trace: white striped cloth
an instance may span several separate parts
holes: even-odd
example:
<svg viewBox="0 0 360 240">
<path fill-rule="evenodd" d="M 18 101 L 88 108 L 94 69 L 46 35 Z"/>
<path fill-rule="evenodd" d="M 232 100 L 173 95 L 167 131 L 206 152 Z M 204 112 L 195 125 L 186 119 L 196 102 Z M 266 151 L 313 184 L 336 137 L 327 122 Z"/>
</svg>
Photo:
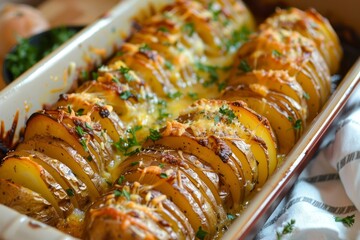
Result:
<svg viewBox="0 0 360 240">
<path fill-rule="evenodd" d="M 301 239 L 307 240 L 330 239 L 360 239 L 360 127 L 360 88 L 353 95 L 348 104 L 345 112 L 333 126 L 322 141 L 321 147 L 318 153 L 301 174 L 290 193 L 285 197 L 267 221 L 260 232 L 256 235 L 256 240 L 280 239 L 285 240 L 290 239 L 294 240 Z M 354 224 L 350 227 L 340 222 L 335 221 L 335 217 L 339 217 L 343 218 L 354 215 Z M 290 224 L 294 229 L 283 234 L 284 229 L 287 230 L 286 226 Z"/>
</svg>

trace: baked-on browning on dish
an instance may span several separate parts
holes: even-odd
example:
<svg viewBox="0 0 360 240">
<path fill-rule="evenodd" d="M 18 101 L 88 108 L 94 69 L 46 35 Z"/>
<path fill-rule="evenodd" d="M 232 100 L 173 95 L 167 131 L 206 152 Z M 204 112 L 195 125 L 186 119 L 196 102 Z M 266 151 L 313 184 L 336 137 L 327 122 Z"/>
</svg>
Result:
<svg viewBox="0 0 360 240">
<path fill-rule="evenodd" d="M 242 2 L 233 0 L 201 1 L 177 0 L 143 22 L 136 23 L 132 33 L 109 61 L 99 68 L 95 78 L 83 83 L 71 93 L 62 94 L 52 107 L 33 113 L 27 122 L 23 141 L 0 162 L 0 189 L 17 197 L 1 197 L 1 203 L 77 237 L 89 239 L 208 239 L 219 238 L 231 223 L 251 201 L 251 197 L 265 184 L 298 140 L 306 127 L 319 112 L 330 94 L 330 75 L 338 69 L 341 53 L 338 39 L 328 22 L 313 10 L 306 12 L 296 9 L 278 11 L 263 23 L 256 32 L 251 14 Z M 323 51 L 328 46 L 333 46 L 331 54 Z"/>
</svg>

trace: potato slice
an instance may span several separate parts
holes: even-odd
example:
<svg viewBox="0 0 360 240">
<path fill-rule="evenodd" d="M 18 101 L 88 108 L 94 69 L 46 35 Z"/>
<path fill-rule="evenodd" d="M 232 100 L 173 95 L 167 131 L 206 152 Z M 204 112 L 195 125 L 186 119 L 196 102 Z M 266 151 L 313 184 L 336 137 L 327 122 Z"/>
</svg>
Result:
<svg viewBox="0 0 360 240">
<path fill-rule="evenodd" d="M 200 205 L 198 200 L 193 195 L 202 196 L 199 192 L 185 177 L 178 174 L 178 172 L 174 172 L 166 178 L 162 178 L 160 175 L 161 170 L 154 172 L 149 168 L 142 171 L 138 170 L 130 165 L 134 162 L 129 162 L 129 171 L 126 171 L 123 175 L 127 181 L 133 182 L 138 181 L 146 188 L 156 189 L 169 198 L 184 212 L 193 228 L 197 230 L 200 226 L 210 234 L 215 234 L 216 218 L 215 212 L 211 208 L 208 203 L 204 201 L 203 205 Z M 194 192 L 190 192 L 188 187 L 190 187 Z"/>
<path fill-rule="evenodd" d="M 59 120 L 51 116 L 44 111 L 33 113 L 28 120 L 24 135 L 24 139 L 25 141 L 37 135 L 46 136 L 51 136 L 62 139 L 66 142 L 78 152 L 82 157 L 86 159 L 94 171 L 99 174 L 103 175 L 102 169 L 103 163 L 102 165 L 101 160 L 96 150 L 97 149 L 89 134 L 86 134 L 86 136 L 82 137 L 78 135 L 73 127 L 65 125 L 59 118 Z"/>
<path fill-rule="evenodd" d="M 238 75 L 230 79 L 228 85 L 235 87 L 239 85 L 249 85 L 247 86 L 255 85 L 259 86 L 259 91 L 266 92 L 270 90 L 276 92 L 282 93 L 291 98 L 298 103 L 301 107 L 300 112 L 303 119 L 307 119 L 307 109 L 308 107 L 306 101 L 307 96 L 299 83 L 296 81 L 295 77 L 289 75 L 288 72 L 280 70 L 272 70 L 268 71 L 262 70 L 255 70 L 245 74 Z"/>
<path fill-rule="evenodd" d="M 123 123 L 127 128 L 132 126 L 153 124 L 154 117 L 148 114 L 154 106 L 154 101 L 147 101 L 146 96 L 154 97 L 154 94 L 140 82 L 138 87 L 131 87 L 129 83 L 125 85 L 120 83 L 112 82 L 109 83 L 109 78 L 111 82 L 112 77 L 117 76 L 113 73 L 105 75 L 106 80 L 100 81 L 90 81 L 83 84 L 75 91 L 78 93 L 84 94 L 86 93 L 98 98 L 103 99 L 104 104 L 111 106 Z M 115 70 L 118 72 L 120 66 Z M 136 82 L 134 76 L 134 81 L 130 82 Z M 109 68 L 109 71 L 114 71 Z"/>
<path fill-rule="evenodd" d="M 37 135 L 32 138 L 20 143 L 17 147 L 17 150 L 32 150 L 40 152 L 60 161 L 71 169 L 71 170 L 81 181 L 85 183 L 89 192 L 89 195 L 92 201 L 94 201 L 101 195 L 99 194 L 103 192 L 107 189 L 107 185 L 97 172 L 94 172 L 89 162 L 84 159 L 78 152 L 67 143 L 61 139 L 49 136 L 43 136 Z"/>
<path fill-rule="evenodd" d="M 223 136 L 239 138 L 244 140 L 248 139 L 255 138 L 265 143 L 271 165 L 270 170 L 270 174 L 274 171 L 277 164 L 277 145 L 275 136 L 270 126 L 269 121 L 246 106 L 245 102 L 237 101 L 228 102 L 223 100 L 199 100 L 181 114 L 178 120 L 187 122 L 190 124 L 192 131 L 196 132 L 195 136 L 201 134 L 201 132 L 210 132 L 219 136 L 223 135 Z M 253 160 L 252 166 L 255 165 Z M 221 132 L 228 132 L 226 134 Z M 222 124 L 218 124 L 219 121 Z"/>
<path fill-rule="evenodd" d="M 264 23 L 260 25 L 260 29 L 266 29 L 271 27 L 276 28 L 282 28 L 296 31 L 313 40 L 317 46 L 318 49 L 329 67 L 331 75 L 337 72 L 339 68 L 341 59 L 343 55 L 339 39 L 337 35 L 327 19 L 321 16 L 316 10 L 312 9 L 305 11 L 294 8 L 289 8 L 287 9 L 277 9 L 276 13 L 272 16 L 266 19 Z"/>
<path fill-rule="evenodd" d="M 123 135 L 124 129 L 125 129 L 124 125 L 116 113 L 112 109 L 114 107 L 102 104 L 103 100 L 100 99 L 90 94 L 84 93 L 73 93 L 71 94 L 62 94 L 57 102 L 54 106 L 65 110 L 69 108 L 73 110 L 77 115 L 90 115 L 91 121 L 99 123 L 104 131 L 109 135 L 114 142 L 118 141 Z"/>
<path fill-rule="evenodd" d="M 164 147 L 176 150 L 180 150 L 183 152 L 191 154 L 197 157 L 200 161 L 204 162 L 210 166 L 214 171 L 214 172 L 220 176 L 221 182 L 225 185 L 225 189 L 229 189 L 231 194 L 232 201 L 233 202 L 229 203 L 230 208 L 239 209 L 242 202 L 244 198 L 244 180 L 239 172 L 237 168 L 232 161 L 223 160 L 215 153 L 214 149 L 211 149 L 203 145 L 202 140 L 195 137 L 186 132 L 182 133 L 184 134 L 179 135 L 171 134 L 167 135 L 163 135 L 160 139 L 154 142 L 150 141 L 145 142 L 144 147 L 154 146 L 164 146 Z"/>
<path fill-rule="evenodd" d="M 250 91 L 244 89 L 243 86 L 238 86 L 240 87 L 234 88 L 230 87 L 224 92 L 223 99 L 232 101 L 241 99 L 243 101 L 252 109 L 268 119 L 271 124 L 271 126 L 275 133 L 278 140 L 279 148 L 279 153 L 284 154 L 288 153 L 295 144 L 299 137 L 298 130 L 293 127 L 297 119 L 291 119 L 288 112 L 282 108 L 273 100 L 268 100 L 262 96 L 254 92 Z M 277 165 L 277 162 L 271 161 L 270 162 L 271 167 L 269 167 L 270 174 L 274 171 Z"/>
<path fill-rule="evenodd" d="M 59 183 L 69 196 L 72 203 L 75 207 L 84 210 L 86 206 L 88 206 L 91 201 L 89 197 L 89 192 L 86 185 L 76 177 L 69 167 L 64 164 L 57 159 L 51 158 L 46 155 L 36 151 L 28 150 L 17 150 L 9 154 L 15 156 L 17 155 L 29 157 L 31 160 L 39 164 L 50 173 L 52 177 Z"/>
<path fill-rule="evenodd" d="M 166 196 L 155 190 L 146 188 L 137 182 L 133 183 L 135 184 L 119 186 L 113 191 L 108 193 L 91 206 L 91 210 L 87 212 L 85 222 L 86 227 L 85 236 L 90 239 L 118 238 L 127 239 L 143 239 L 151 237 L 158 239 L 191 239 L 195 237 L 194 231 L 183 213 L 179 210 L 177 206 L 166 198 Z"/>
<path fill-rule="evenodd" d="M 190 160 L 186 160 L 186 158 L 193 158 L 195 157 L 188 154 L 180 154 L 176 151 L 170 150 L 166 151 L 162 151 L 158 149 L 152 148 L 154 149 L 148 149 L 136 155 L 130 157 L 132 162 L 137 161 L 141 162 L 141 167 L 156 166 L 161 167 L 163 171 L 167 172 L 174 171 L 180 171 L 177 173 L 182 175 L 180 176 L 185 176 L 184 179 L 188 178 L 191 182 L 197 188 L 204 199 L 204 201 L 210 203 L 213 209 L 217 214 L 218 219 L 226 219 L 226 214 L 224 209 L 223 204 L 220 200 L 219 191 L 211 191 L 211 188 L 208 187 L 201 177 L 205 174 L 198 175 L 198 171 L 191 168 L 188 164 Z M 190 193 L 195 193 L 194 191 L 190 191 Z"/>
<path fill-rule="evenodd" d="M 236 69 L 232 72 L 232 76 L 253 70 L 287 70 L 290 76 L 294 76 L 305 92 L 307 97 L 307 104 L 309 108 L 309 122 L 317 115 L 330 93 L 330 76 L 328 68 L 320 54 L 312 41 L 302 36 L 298 33 L 281 29 L 268 29 L 261 32 L 248 42 L 243 45 L 239 52 L 235 63 Z"/>
<path fill-rule="evenodd" d="M 112 147 L 113 142 L 108 135 L 102 128 L 102 126 L 97 123 L 92 121 L 88 116 L 74 116 L 72 111 L 71 115 L 59 109 L 57 110 L 47 110 L 46 113 L 55 119 L 59 119 L 64 125 L 66 125 L 71 132 L 76 132 L 79 137 L 86 138 L 88 134 L 93 143 L 91 146 L 94 150 L 94 154 L 96 159 L 99 161 L 97 162 L 103 177 L 107 179 L 111 179 L 107 166 L 113 166 L 114 164 L 113 159 L 115 158 L 115 154 Z M 89 150 L 91 151 L 91 147 Z"/>
<path fill-rule="evenodd" d="M 37 163 L 33 161 L 29 157 L 13 156 L 8 156 L 1 160 L 0 167 L 0 178 L 7 179 L 17 184 L 25 187 L 39 194 L 51 204 L 55 209 L 60 217 L 66 217 L 73 211 L 74 207 L 71 203 L 70 199 L 66 192 L 60 185 L 42 166 Z"/>
<path fill-rule="evenodd" d="M 55 208 L 45 199 L 37 193 L 27 188 L 17 184 L 13 183 L 8 180 L 2 179 L 0 177 L 0 203 L 14 209 L 19 212 L 49 225 L 51 226 L 55 226 L 59 220 L 59 215 Z"/>
</svg>

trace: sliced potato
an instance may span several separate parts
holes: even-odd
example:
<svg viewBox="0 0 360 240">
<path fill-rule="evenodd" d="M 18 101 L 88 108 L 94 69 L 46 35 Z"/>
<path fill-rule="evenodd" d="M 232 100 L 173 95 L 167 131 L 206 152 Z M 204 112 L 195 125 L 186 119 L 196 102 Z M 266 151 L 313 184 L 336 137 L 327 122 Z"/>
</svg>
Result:
<svg viewBox="0 0 360 240">
<path fill-rule="evenodd" d="M 168 207 L 177 209 L 176 205 L 166 199 L 166 196 L 154 190 L 148 189 L 136 182 L 131 186 L 122 186 L 107 194 L 93 205 L 87 214 L 85 219 L 86 227 L 85 236 L 89 239 L 106 239 L 110 237 L 113 239 L 144 239 L 148 238 L 159 239 L 191 239 L 191 236 L 194 237 L 194 232 L 185 218 L 184 225 L 176 220 L 176 216 L 172 215 L 174 211 L 168 211 Z M 181 211 L 176 212 L 183 216 Z"/>
<path fill-rule="evenodd" d="M 17 156 L 16 155 L 29 157 L 31 160 L 39 164 L 50 173 L 52 177 L 59 183 L 69 196 L 72 203 L 75 207 L 83 210 L 89 205 L 90 201 L 88 189 L 84 183 L 74 175 L 70 168 L 58 160 L 53 158 L 51 158 L 46 155 L 36 151 L 28 150 L 16 150 L 9 155 Z"/>
<path fill-rule="evenodd" d="M 196 229 L 201 226 L 204 230 L 212 234 L 216 233 L 215 232 L 214 225 L 210 225 L 216 220 L 216 216 L 210 217 L 216 213 L 209 211 L 213 210 L 207 206 L 210 204 L 204 201 L 204 205 L 200 205 L 196 198 L 194 198 L 194 194 L 190 193 L 186 187 L 191 185 L 188 181 L 183 182 L 185 176 L 179 176 L 177 172 L 175 172 L 167 178 L 162 178 L 158 172 L 157 174 L 149 169 L 145 174 L 141 171 L 126 171 L 123 175 L 128 181 L 133 182 L 138 181 L 145 187 L 152 188 L 157 190 L 161 192 L 173 201 L 184 213 L 187 217 L 191 225 Z M 198 191 L 197 189 L 192 187 L 193 191 Z M 199 192 L 196 194 L 200 195 Z"/>
<path fill-rule="evenodd" d="M 0 203 L 14 209 L 19 212 L 54 227 L 58 222 L 60 217 L 58 213 L 54 207 L 45 199 L 39 194 L 21 185 L 17 184 L 5 179 L 0 178 Z"/>
<path fill-rule="evenodd" d="M 317 115 L 330 93 L 330 76 L 329 71 L 323 59 L 312 41 L 302 36 L 298 33 L 281 29 L 280 30 L 268 29 L 261 32 L 248 42 L 243 45 L 238 54 L 235 64 L 237 68 L 233 71 L 232 76 L 253 70 L 287 70 L 290 76 L 294 76 L 303 89 L 306 95 L 307 104 L 309 108 L 308 117 L 309 122 Z"/>
<path fill-rule="evenodd" d="M 242 86 L 240 86 L 235 89 L 233 88 L 228 88 L 225 92 L 223 96 L 224 99 L 229 100 L 241 99 L 242 101 L 246 102 L 249 107 L 250 108 L 266 117 L 269 120 L 278 140 L 279 148 L 279 153 L 282 154 L 288 153 L 295 143 L 299 136 L 298 131 L 294 129 L 294 125 L 295 119 L 291 119 L 291 116 L 289 116 L 289 112 L 282 108 L 282 105 L 279 105 L 276 101 L 272 99 L 268 99 L 256 93 L 242 88 Z M 270 168 L 270 172 L 274 171 L 277 164 L 272 164 L 272 167 Z"/>
<path fill-rule="evenodd" d="M 226 188 L 230 190 L 232 199 L 232 203 L 229 203 L 230 208 L 238 209 L 240 208 L 240 204 L 244 198 L 244 179 L 242 179 L 241 175 L 242 174 L 238 172 L 238 168 L 232 162 L 225 160 L 223 161 L 220 156 L 215 153 L 214 149 L 210 149 L 209 147 L 203 145 L 203 141 L 206 139 L 198 139 L 186 132 L 181 135 L 170 134 L 168 135 L 163 135 L 162 138 L 154 142 L 150 141 L 147 141 L 144 146 L 147 147 L 155 145 L 162 146 L 172 149 L 179 150 L 194 155 L 206 163 L 220 176 L 221 180 L 226 186 Z M 168 127 L 174 128 L 169 125 Z"/>
<path fill-rule="evenodd" d="M 125 127 L 121 120 L 119 118 L 117 114 L 112 110 L 113 108 L 112 106 L 104 105 L 102 104 L 102 100 L 93 96 L 93 95 L 85 93 L 74 93 L 70 94 L 63 94 L 54 106 L 65 110 L 69 108 L 74 111 L 78 115 L 90 115 L 91 121 L 99 123 L 104 131 L 109 135 L 114 142 L 118 141 L 123 135 Z"/>
<path fill-rule="evenodd" d="M 89 134 L 83 136 L 79 136 L 76 132 L 74 128 L 63 123 L 61 119 L 57 119 L 46 113 L 46 111 L 41 111 L 33 114 L 31 116 L 28 120 L 24 135 L 24 139 L 25 141 L 33 137 L 38 135 L 45 136 L 51 136 L 62 139 L 66 142 L 80 154 L 84 158 L 88 161 L 94 171 L 99 174 L 103 175 L 102 168 L 103 164 L 96 149 L 97 149 L 94 143 Z"/>
<path fill-rule="evenodd" d="M 307 96 L 306 95 L 300 84 L 296 81 L 295 77 L 290 76 L 287 71 L 277 70 L 272 70 L 268 71 L 262 70 L 252 70 L 254 71 L 244 74 L 238 75 L 230 79 L 228 85 L 235 87 L 239 85 L 258 86 L 258 90 L 266 94 L 269 90 L 282 93 L 291 98 L 298 103 L 302 107 L 299 111 L 303 119 L 307 119 L 307 115 L 308 107 L 306 101 Z"/>
<path fill-rule="evenodd" d="M 93 170 L 89 162 L 84 159 L 78 152 L 67 143 L 61 139 L 50 136 L 45 136 L 37 135 L 21 143 L 17 146 L 17 150 L 32 150 L 40 152 L 60 161 L 71 169 L 71 170 L 82 182 L 86 184 L 91 200 L 94 201 L 101 195 L 99 194 L 103 192 L 107 189 L 107 185 L 98 173 Z"/>
<path fill-rule="evenodd" d="M 66 192 L 60 185 L 42 166 L 35 162 L 31 160 L 31 158 L 24 156 L 8 156 L 1 160 L 0 169 L 0 178 L 6 179 L 15 183 L 16 184 L 23 186 L 39 194 L 51 204 L 55 209 L 60 217 L 66 217 L 73 211 L 74 207 L 71 203 L 70 199 Z"/>
<path fill-rule="evenodd" d="M 260 29 L 266 29 L 270 27 L 277 28 L 282 28 L 296 31 L 311 39 L 316 43 L 317 47 L 330 68 L 330 73 L 333 74 L 337 72 L 340 64 L 340 60 L 343 55 L 339 39 L 334 30 L 326 18 L 320 15 L 316 10 L 312 9 L 305 11 L 295 8 L 289 8 L 287 9 L 277 9 L 276 13 L 271 17 L 267 18 L 265 22 L 261 24 Z"/>
</svg>

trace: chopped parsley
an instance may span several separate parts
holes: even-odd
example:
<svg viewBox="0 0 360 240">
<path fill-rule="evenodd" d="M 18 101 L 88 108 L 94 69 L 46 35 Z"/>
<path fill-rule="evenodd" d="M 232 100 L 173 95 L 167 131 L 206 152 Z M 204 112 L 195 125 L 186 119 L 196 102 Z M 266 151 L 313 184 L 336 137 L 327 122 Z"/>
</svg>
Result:
<svg viewBox="0 0 360 240">
<path fill-rule="evenodd" d="M 129 82 L 134 80 L 134 76 L 130 73 L 130 69 L 125 67 L 121 66 L 119 70 L 122 75 L 124 76 L 125 80 L 127 80 Z"/>
<path fill-rule="evenodd" d="M 310 95 L 306 92 L 305 93 L 304 91 L 303 96 L 306 100 L 309 100 L 310 99 Z"/>
<path fill-rule="evenodd" d="M 202 72 L 205 72 L 209 74 L 209 80 L 204 82 L 203 85 L 204 87 L 208 87 L 212 85 L 218 81 L 219 77 L 217 71 L 218 67 L 216 66 L 206 65 L 202 63 L 198 62 L 196 62 L 195 65 L 198 70 Z"/>
<path fill-rule="evenodd" d="M 199 98 L 197 93 L 191 92 L 189 92 L 188 95 L 191 99 L 196 100 Z"/>
<path fill-rule="evenodd" d="M 86 134 L 85 133 L 82 127 L 80 126 L 76 126 L 75 129 L 76 133 L 81 137 L 82 137 Z"/>
<path fill-rule="evenodd" d="M 162 136 L 161 135 L 159 131 L 154 129 L 149 128 L 151 129 L 149 129 L 150 135 L 149 134 L 148 139 L 151 139 L 152 141 L 156 141 L 160 139 L 161 139 Z"/>
<path fill-rule="evenodd" d="M 75 112 L 76 116 L 82 116 L 83 115 L 85 110 L 82 108 L 79 109 Z"/>
<path fill-rule="evenodd" d="M 65 190 L 68 196 L 71 197 L 75 196 L 75 193 L 73 189 L 70 188 Z"/>
<path fill-rule="evenodd" d="M 292 117 L 288 117 L 288 120 L 293 123 L 293 129 L 297 130 L 301 130 L 302 128 L 302 121 L 303 120 L 299 119 L 295 121 L 294 120 Z"/>
<path fill-rule="evenodd" d="M 169 32 L 169 29 L 168 28 L 164 26 L 160 26 L 158 29 L 158 31 L 163 32 Z"/>
<path fill-rule="evenodd" d="M 130 193 L 124 189 L 120 190 L 116 190 L 118 189 L 114 190 L 114 196 L 117 197 L 124 197 L 128 200 L 130 200 Z"/>
<path fill-rule="evenodd" d="M 91 130 L 93 129 L 91 125 L 87 122 L 85 122 L 86 129 L 87 128 Z"/>
<path fill-rule="evenodd" d="M 196 238 L 201 239 L 199 240 L 204 240 L 206 236 L 208 233 L 209 232 L 204 231 L 201 226 L 197 229 L 199 230 L 196 232 Z"/>
<path fill-rule="evenodd" d="M 195 31 L 195 27 L 194 23 L 190 22 L 186 23 L 185 23 L 182 28 L 183 32 L 185 32 L 188 36 L 192 37 Z"/>
<path fill-rule="evenodd" d="M 277 238 L 277 240 L 281 240 L 283 236 L 288 234 L 292 233 L 293 229 L 294 231 L 295 220 L 293 219 L 291 219 L 284 227 L 282 231 L 280 232 L 276 232 Z"/>
<path fill-rule="evenodd" d="M 17 39 L 18 43 L 14 50 L 7 55 L 5 61 L 5 66 L 7 70 L 12 74 L 12 80 L 16 78 L 43 58 L 52 52 L 73 36 L 74 36 L 77 31 L 76 29 L 71 29 L 64 27 L 60 27 L 49 31 L 46 35 L 42 34 L 42 36 L 37 43 L 34 41 L 28 39 L 20 38 Z"/>
<path fill-rule="evenodd" d="M 121 99 L 126 100 L 133 96 L 131 92 L 127 90 L 128 91 L 124 91 L 119 95 Z"/>
<path fill-rule="evenodd" d="M 282 56 L 282 52 L 281 54 L 280 52 L 276 50 L 272 50 L 272 55 L 277 58 L 281 57 Z"/>
<path fill-rule="evenodd" d="M 140 147 L 141 145 L 138 141 L 136 137 L 136 132 L 140 130 L 143 127 L 141 126 L 133 126 L 135 127 L 126 130 L 127 134 L 128 132 L 130 136 L 127 138 L 120 138 L 119 141 L 114 143 L 115 148 L 119 151 L 126 156 L 129 156 L 134 154 L 140 151 Z"/>
<path fill-rule="evenodd" d="M 70 105 L 69 105 L 68 104 L 67 109 L 69 113 L 70 115 L 72 111 L 72 109 Z"/>
<path fill-rule="evenodd" d="M 355 220 L 355 215 L 350 215 L 343 218 L 341 217 L 335 217 L 335 222 L 342 222 L 346 227 L 350 227 L 354 224 Z"/>
<path fill-rule="evenodd" d="M 170 113 L 167 112 L 167 102 L 163 100 L 159 100 L 157 104 L 158 104 L 158 121 L 162 121 L 166 118 L 170 117 Z"/>
<path fill-rule="evenodd" d="M 171 70 L 175 69 L 174 68 L 173 64 L 169 61 L 167 60 L 166 59 L 164 64 L 166 68 L 166 69 Z"/>
<path fill-rule="evenodd" d="M 121 175 L 118 180 L 117 182 L 120 186 L 125 180 L 125 176 L 123 175 Z"/>
<path fill-rule="evenodd" d="M 134 161 L 136 162 L 133 162 L 129 165 L 134 166 L 139 165 L 140 162 L 138 161 Z"/>
<path fill-rule="evenodd" d="M 80 140 L 80 144 L 81 144 L 84 150 L 84 151 L 88 152 L 89 150 L 87 146 L 87 142 L 85 138 L 81 138 Z"/>
<path fill-rule="evenodd" d="M 252 71 L 252 69 L 249 64 L 246 60 L 242 59 L 239 64 L 238 67 L 238 69 L 245 73 L 248 72 Z"/>
<path fill-rule="evenodd" d="M 231 38 L 226 41 L 225 43 L 226 49 L 228 52 L 237 50 L 244 42 L 248 41 L 251 31 L 245 26 L 244 25 L 241 29 L 233 32 Z"/>
<path fill-rule="evenodd" d="M 160 163 L 159 166 L 160 168 L 164 168 L 165 164 L 164 166 L 164 163 Z"/>
<path fill-rule="evenodd" d="M 176 99 L 181 97 L 182 95 L 182 93 L 178 91 L 173 93 L 168 93 L 167 96 L 168 97 L 171 99 Z"/>
<path fill-rule="evenodd" d="M 146 44 L 143 44 L 143 45 L 139 47 L 139 51 L 143 53 L 146 52 L 151 51 L 151 48 L 147 45 L 149 44 L 144 43 Z"/>
<path fill-rule="evenodd" d="M 236 117 L 235 113 L 225 105 L 224 104 L 221 108 L 220 106 L 219 113 L 222 114 L 224 116 L 226 116 L 229 123 L 231 123 Z"/>
<path fill-rule="evenodd" d="M 98 78 L 98 73 L 96 72 L 92 72 L 92 78 L 93 80 L 97 80 Z"/>
<path fill-rule="evenodd" d="M 161 176 L 159 177 L 164 179 L 168 178 L 168 175 L 166 173 L 162 173 L 159 175 Z"/>
<path fill-rule="evenodd" d="M 226 82 L 222 82 L 218 84 L 218 91 L 220 92 L 226 88 L 227 84 Z"/>
<path fill-rule="evenodd" d="M 113 76 L 112 77 L 112 81 L 116 83 L 120 84 L 120 81 L 117 77 Z"/>
<path fill-rule="evenodd" d="M 214 7 L 214 2 L 210 2 L 210 3 L 208 7 L 209 10 L 212 14 L 213 15 L 212 18 L 214 21 L 218 21 L 219 20 L 219 16 L 221 12 L 222 14 L 222 10 L 223 9 Z"/>
</svg>

